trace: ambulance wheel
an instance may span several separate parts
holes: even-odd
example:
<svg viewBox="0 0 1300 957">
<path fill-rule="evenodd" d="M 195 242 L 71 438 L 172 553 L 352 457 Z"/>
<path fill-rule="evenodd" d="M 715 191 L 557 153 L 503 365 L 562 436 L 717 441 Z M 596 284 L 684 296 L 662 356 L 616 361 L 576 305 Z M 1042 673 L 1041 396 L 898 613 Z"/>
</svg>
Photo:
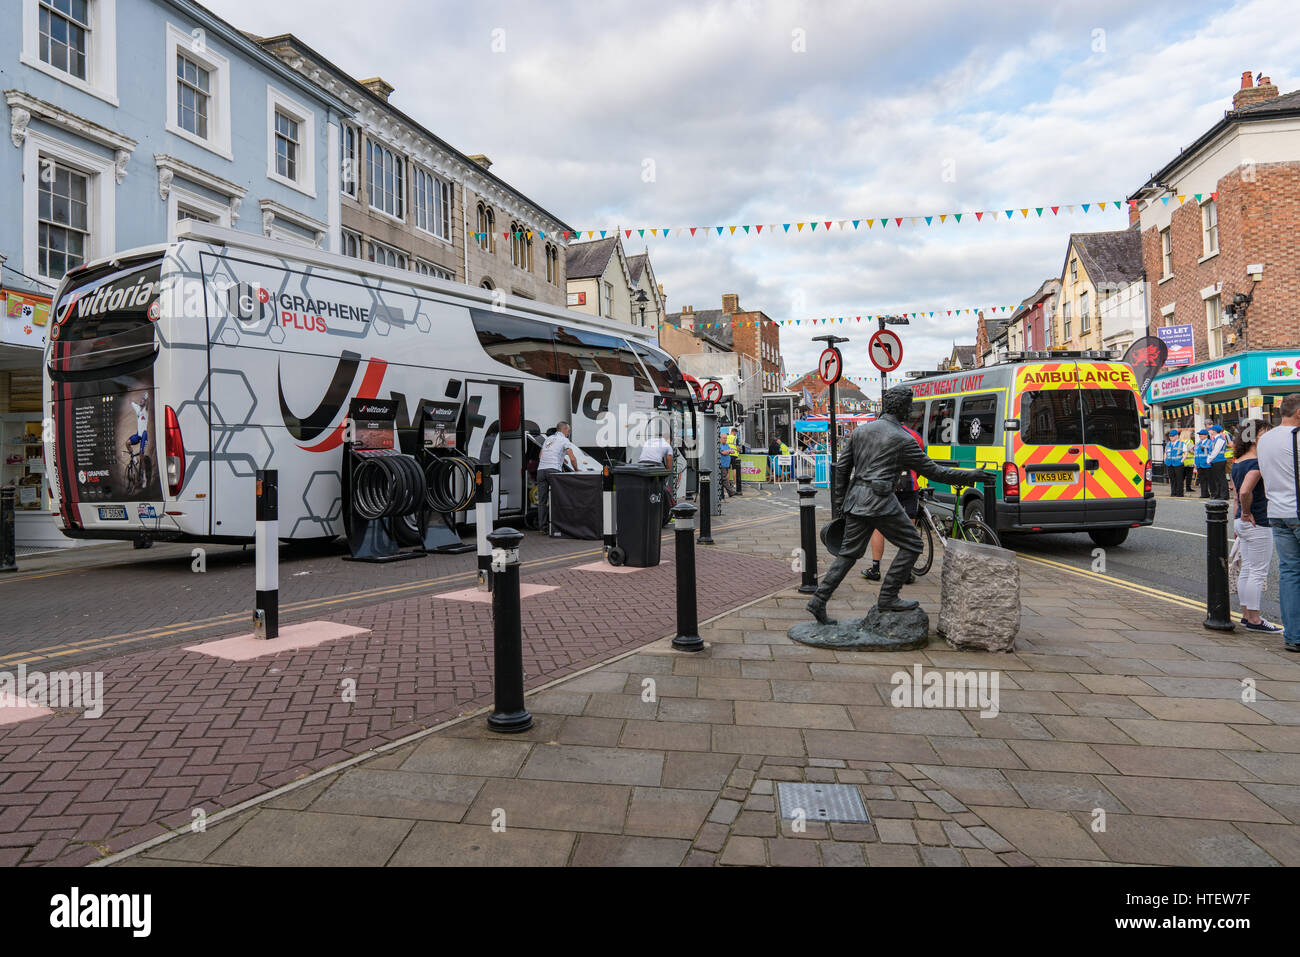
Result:
<svg viewBox="0 0 1300 957">
<path fill-rule="evenodd" d="M 962 510 L 962 522 L 982 522 L 984 519 L 984 513 L 983 502 L 981 498 L 972 498 L 963 505 Z"/>
<path fill-rule="evenodd" d="M 622 548 L 615 546 L 610 548 L 606 556 L 609 563 L 615 566 L 624 566 L 626 559 L 626 554 Z"/>
<path fill-rule="evenodd" d="M 1121 546 L 1127 538 L 1129 533 L 1129 527 L 1117 528 L 1098 529 L 1088 532 L 1089 536 L 1097 546 L 1107 548 Z"/>
</svg>

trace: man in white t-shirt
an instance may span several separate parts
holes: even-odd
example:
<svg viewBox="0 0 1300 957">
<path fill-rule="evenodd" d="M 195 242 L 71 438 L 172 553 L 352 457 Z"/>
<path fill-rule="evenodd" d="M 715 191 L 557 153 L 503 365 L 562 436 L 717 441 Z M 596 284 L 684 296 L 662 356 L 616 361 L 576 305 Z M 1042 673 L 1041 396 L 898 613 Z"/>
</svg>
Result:
<svg viewBox="0 0 1300 957">
<path fill-rule="evenodd" d="M 659 434 L 648 439 L 642 448 L 637 464 L 672 469 L 673 456 L 671 444 Z"/>
<path fill-rule="evenodd" d="M 1281 405 L 1281 424 L 1266 433 L 1258 440 L 1256 448 L 1260 474 L 1268 501 L 1268 518 L 1279 560 L 1279 589 L 1286 651 L 1300 653 L 1300 504 L 1300 423 L 1300 393 L 1293 393 L 1283 398 Z"/>
<path fill-rule="evenodd" d="M 566 457 L 576 472 L 578 466 L 573 443 L 569 440 L 570 426 L 568 422 L 559 422 L 554 433 L 547 437 L 540 452 L 537 471 L 539 522 L 539 528 L 545 533 L 549 533 L 556 537 L 561 537 L 559 532 L 550 532 L 550 512 L 549 508 L 550 488 L 549 476 L 554 472 L 561 471 Z"/>
</svg>

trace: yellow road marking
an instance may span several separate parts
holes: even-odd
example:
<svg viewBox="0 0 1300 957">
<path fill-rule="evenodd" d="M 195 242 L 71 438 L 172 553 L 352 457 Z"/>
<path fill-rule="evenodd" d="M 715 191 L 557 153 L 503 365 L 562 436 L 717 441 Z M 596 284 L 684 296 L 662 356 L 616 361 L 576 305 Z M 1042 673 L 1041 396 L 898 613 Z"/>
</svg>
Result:
<svg viewBox="0 0 1300 957">
<path fill-rule="evenodd" d="M 1205 604 L 1199 601 L 1124 579 L 1040 557 L 1017 553 L 1018 557 L 1027 561 L 1063 570 L 1085 577 L 1121 587 L 1131 591 L 1198 610 L 1204 610 Z M 1232 619 L 1241 620 L 1240 613 L 1231 612 Z"/>
</svg>

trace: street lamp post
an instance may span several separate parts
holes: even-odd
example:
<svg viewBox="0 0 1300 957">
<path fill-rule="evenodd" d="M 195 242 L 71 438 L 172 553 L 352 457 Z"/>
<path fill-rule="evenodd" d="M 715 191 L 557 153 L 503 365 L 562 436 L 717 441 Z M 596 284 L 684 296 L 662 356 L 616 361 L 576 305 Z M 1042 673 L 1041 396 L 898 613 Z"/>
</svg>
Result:
<svg viewBox="0 0 1300 957">
<path fill-rule="evenodd" d="M 640 319 L 640 326 L 645 328 L 645 316 L 646 308 L 649 298 L 644 289 L 638 291 L 636 296 L 635 301 L 639 307 Z"/>
</svg>

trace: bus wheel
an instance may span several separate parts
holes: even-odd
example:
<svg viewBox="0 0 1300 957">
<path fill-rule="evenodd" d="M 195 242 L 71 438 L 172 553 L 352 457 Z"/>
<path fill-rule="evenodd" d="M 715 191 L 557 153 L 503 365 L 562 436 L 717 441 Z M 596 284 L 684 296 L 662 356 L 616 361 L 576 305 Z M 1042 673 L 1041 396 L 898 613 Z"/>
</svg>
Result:
<svg viewBox="0 0 1300 957">
<path fill-rule="evenodd" d="M 1093 530 L 1088 533 L 1093 542 L 1098 546 L 1107 548 L 1116 547 L 1124 543 L 1129 533 L 1129 528 L 1123 527 L 1121 528 L 1109 528 Z"/>
<path fill-rule="evenodd" d="M 133 540 L 132 544 L 134 549 L 147 549 L 153 546 L 153 539 L 138 538 Z"/>
</svg>

